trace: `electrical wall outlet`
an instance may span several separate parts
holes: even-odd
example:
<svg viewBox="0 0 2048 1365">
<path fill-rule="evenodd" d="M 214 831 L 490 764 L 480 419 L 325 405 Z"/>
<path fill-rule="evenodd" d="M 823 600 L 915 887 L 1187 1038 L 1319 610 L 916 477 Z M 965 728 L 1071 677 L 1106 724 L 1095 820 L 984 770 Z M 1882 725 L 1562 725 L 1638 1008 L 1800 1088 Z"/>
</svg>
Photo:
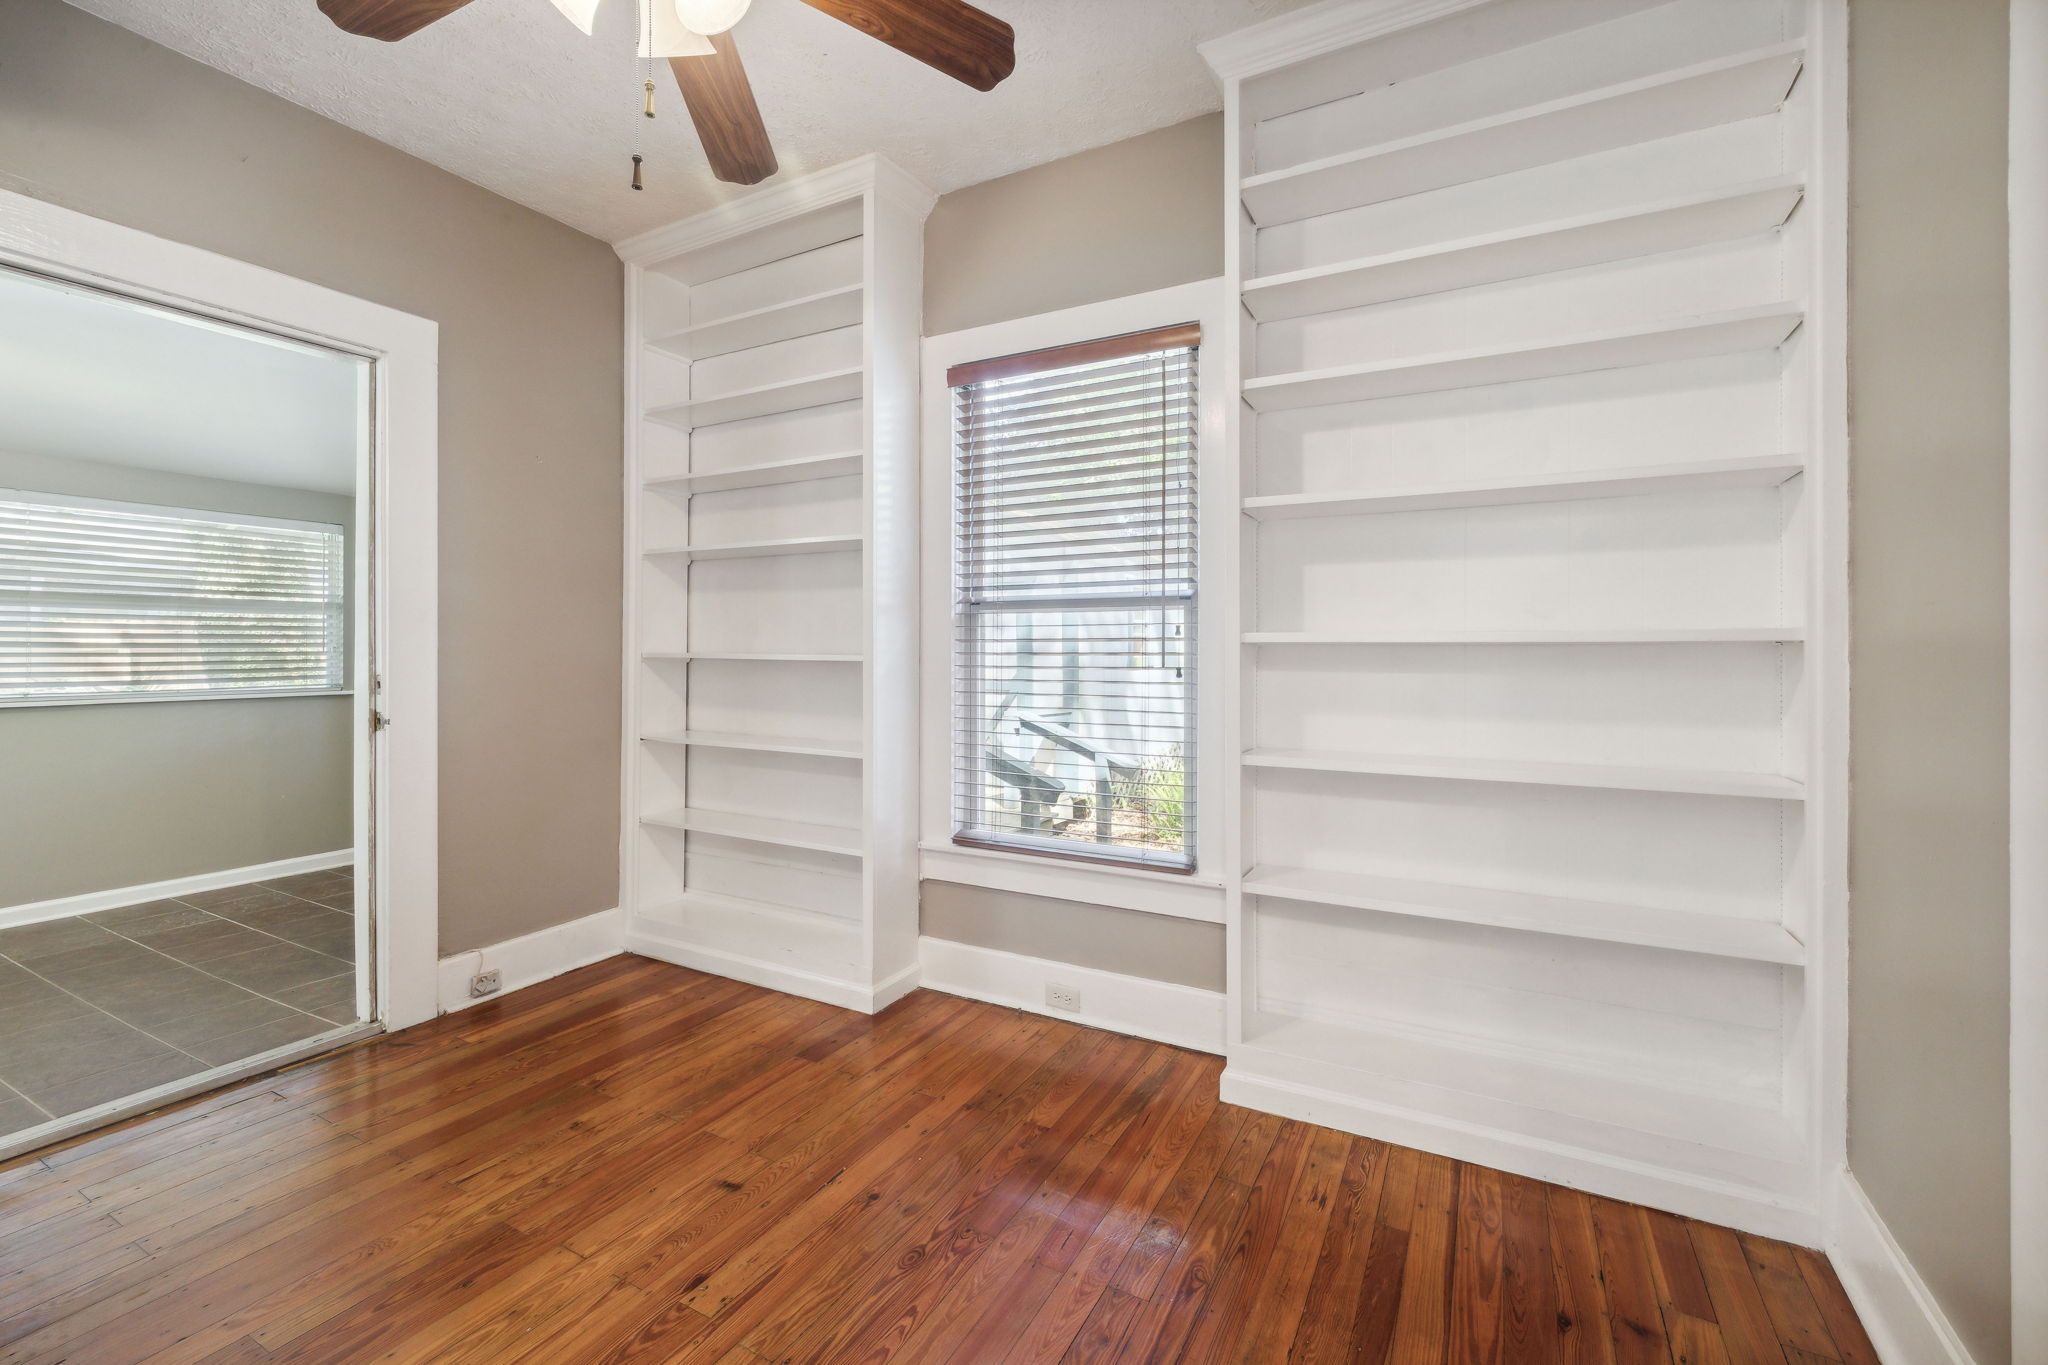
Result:
<svg viewBox="0 0 2048 1365">
<path fill-rule="evenodd" d="M 502 989 L 501 973 L 498 968 L 477 972 L 471 979 L 470 994 L 472 998 L 480 998 L 498 993 Z"/>
<path fill-rule="evenodd" d="M 1045 1002 L 1050 1008 L 1078 1012 L 1081 1008 L 1081 994 L 1079 988 L 1055 983 L 1047 983 L 1045 989 Z"/>
</svg>

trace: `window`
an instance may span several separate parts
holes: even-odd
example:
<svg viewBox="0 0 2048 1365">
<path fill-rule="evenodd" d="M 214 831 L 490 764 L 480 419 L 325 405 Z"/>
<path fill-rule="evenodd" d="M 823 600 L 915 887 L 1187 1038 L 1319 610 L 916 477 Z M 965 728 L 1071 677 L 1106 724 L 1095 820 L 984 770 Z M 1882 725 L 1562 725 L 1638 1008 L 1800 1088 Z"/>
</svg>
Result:
<svg viewBox="0 0 2048 1365">
<path fill-rule="evenodd" d="M 341 527 L 0 491 L 0 704 L 22 704 L 331 691 L 345 686 L 344 544 Z"/>
<path fill-rule="evenodd" d="M 1187 325 L 955 367 L 949 372 L 955 431 L 954 713 L 954 840 L 958 844 L 1054 854 L 1175 871 L 1193 870 L 1195 730 L 1197 325 Z"/>
</svg>

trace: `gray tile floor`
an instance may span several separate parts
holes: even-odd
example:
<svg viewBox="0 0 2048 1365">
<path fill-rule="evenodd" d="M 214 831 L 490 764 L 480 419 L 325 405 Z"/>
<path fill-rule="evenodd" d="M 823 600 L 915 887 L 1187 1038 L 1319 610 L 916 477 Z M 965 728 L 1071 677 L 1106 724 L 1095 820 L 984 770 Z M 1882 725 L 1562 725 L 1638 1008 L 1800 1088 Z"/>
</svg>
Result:
<svg viewBox="0 0 2048 1365">
<path fill-rule="evenodd" d="M 345 867 L 0 930 L 0 1136 L 355 1022 L 353 872 Z"/>
</svg>

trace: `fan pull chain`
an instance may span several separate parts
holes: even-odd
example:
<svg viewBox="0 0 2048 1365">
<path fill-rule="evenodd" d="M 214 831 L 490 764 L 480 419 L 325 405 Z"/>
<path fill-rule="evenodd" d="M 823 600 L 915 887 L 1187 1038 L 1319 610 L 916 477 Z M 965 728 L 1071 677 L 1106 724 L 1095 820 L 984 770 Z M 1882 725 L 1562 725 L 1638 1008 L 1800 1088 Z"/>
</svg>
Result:
<svg viewBox="0 0 2048 1365">
<path fill-rule="evenodd" d="M 644 189 L 642 172 L 643 158 L 640 149 L 642 142 L 642 120 L 635 120 L 633 141 L 631 189 L 637 192 Z M 653 60 L 650 55 L 643 70 L 643 98 L 642 113 L 645 119 L 652 119 L 656 116 L 655 105 L 655 82 L 653 78 Z M 653 49 L 653 0 L 641 0 L 640 11 L 645 48 L 650 54 Z"/>
</svg>

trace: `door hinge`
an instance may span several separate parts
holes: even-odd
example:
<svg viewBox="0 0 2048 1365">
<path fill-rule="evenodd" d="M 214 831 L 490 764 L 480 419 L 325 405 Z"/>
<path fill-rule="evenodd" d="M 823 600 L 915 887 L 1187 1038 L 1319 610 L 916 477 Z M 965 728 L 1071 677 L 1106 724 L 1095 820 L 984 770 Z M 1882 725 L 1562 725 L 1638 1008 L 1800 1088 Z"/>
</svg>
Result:
<svg viewBox="0 0 2048 1365">
<path fill-rule="evenodd" d="M 390 726 L 391 720 L 386 714 L 373 709 L 370 714 L 370 729 L 372 733 L 377 733 Z"/>
</svg>

